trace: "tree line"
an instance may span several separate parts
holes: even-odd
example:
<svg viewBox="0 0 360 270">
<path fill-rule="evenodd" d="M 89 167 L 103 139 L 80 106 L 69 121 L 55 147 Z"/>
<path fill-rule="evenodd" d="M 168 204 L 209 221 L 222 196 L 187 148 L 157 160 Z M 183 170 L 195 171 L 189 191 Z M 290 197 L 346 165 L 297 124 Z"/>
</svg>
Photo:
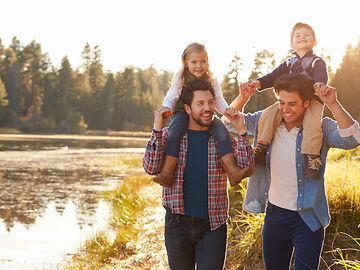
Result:
<svg viewBox="0 0 360 270">
<path fill-rule="evenodd" d="M 89 130 L 114 130 L 147 131 L 151 130 L 153 111 L 159 107 L 173 77 L 172 73 L 168 71 L 160 71 L 151 66 L 145 69 L 127 66 L 121 71 L 114 73 L 104 70 L 101 58 L 101 49 L 97 46 L 85 45 L 81 54 L 82 65 L 74 69 L 66 56 L 62 60 L 59 68 L 53 66 L 48 54 L 42 52 L 41 45 L 35 41 L 23 46 L 15 36 L 10 45 L 5 47 L 0 38 L 0 126 L 17 129 L 23 132 L 46 132 L 79 133 Z M 337 86 L 339 99 L 356 119 L 360 121 L 360 108 L 357 103 L 360 95 L 360 41 L 356 47 L 349 45 L 339 67 L 335 73 L 329 70 L 332 85 Z M 222 79 L 221 84 L 226 101 L 231 102 L 238 92 L 239 79 L 243 73 L 241 56 L 235 54 L 229 66 L 229 71 Z M 273 53 L 265 49 L 256 54 L 249 79 L 254 79 L 267 73 L 273 69 L 276 64 Z M 246 111 L 253 111 L 264 108 L 276 101 L 272 91 L 265 91 L 254 95 L 246 107 Z M 322 56 L 330 63 L 331 58 Z"/>
</svg>

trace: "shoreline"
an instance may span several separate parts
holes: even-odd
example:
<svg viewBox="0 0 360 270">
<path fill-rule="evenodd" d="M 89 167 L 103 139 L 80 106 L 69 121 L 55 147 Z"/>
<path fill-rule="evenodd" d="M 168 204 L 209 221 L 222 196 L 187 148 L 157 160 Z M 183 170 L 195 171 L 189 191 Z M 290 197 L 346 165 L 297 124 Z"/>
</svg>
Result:
<svg viewBox="0 0 360 270">
<path fill-rule="evenodd" d="M 125 136 L 118 137 L 114 136 L 102 135 L 85 135 L 63 134 L 53 134 L 49 135 L 37 134 L 0 134 L 0 140 L 8 141 L 25 140 L 34 140 L 32 141 L 48 139 L 49 140 L 96 140 L 108 140 L 119 141 L 128 140 L 144 142 L 148 141 L 148 138 L 135 137 Z"/>
</svg>

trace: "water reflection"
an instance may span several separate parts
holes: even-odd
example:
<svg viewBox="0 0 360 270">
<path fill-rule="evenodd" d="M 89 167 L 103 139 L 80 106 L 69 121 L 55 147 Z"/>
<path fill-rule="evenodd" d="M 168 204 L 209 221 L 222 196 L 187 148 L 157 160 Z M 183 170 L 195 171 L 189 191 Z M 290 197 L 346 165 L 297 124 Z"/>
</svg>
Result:
<svg viewBox="0 0 360 270">
<path fill-rule="evenodd" d="M 0 221 L 0 236 L 1 240 L 0 251 L 1 257 L 7 259 L 0 265 L 0 269 L 29 269 L 41 266 L 41 269 L 56 269 L 57 265 L 63 258 L 64 248 L 69 251 L 73 251 L 78 247 L 79 243 L 84 241 L 86 238 L 107 225 L 107 219 L 109 211 L 108 205 L 101 200 L 94 214 L 94 221 L 91 225 L 79 226 L 77 218 L 77 207 L 69 200 L 65 206 L 62 213 L 58 212 L 55 203 L 48 204 L 43 214 L 37 217 L 35 223 L 29 227 L 17 222 L 10 231 L 4 230 L 5 225 Z"/>
<path fill-rule="evenodd" d="M 0 218 L 4 220 L 7 230 L 11 229 L 15 222 L 19 222 L 26 225 L 30 225 L 34 223 L 37 216 L 43 215 L 49 201 L 53 202 L 60 215 L 64 210 L 68 200 L 72 201 L 78 209 L 79 213 L 79 224 L 82 225 L 87 222 L 87 218 L 93 215 L 98 201 L 98 195 L 95 191 L 102 188 L 105 176 L 100 171 L 83 168 L 74 169 L 38 168 L 41 162 L 32 160 L 33 167 L 12 168 L 2 169 L 0 176 L 1 189 L 0 194 Z M 112 180 L 120 179 L 121 175 L 112 174 Z"/>
<path fill-rule="evenodd" d="M 52 140 L 40 139 L 14 140 L 15 139 L 0 141 L 0 151 L 13 151 L 15 150 L 20 151 L 43 150 L 73 149 L 88 149 L 111 148 L 140 148 L 145 147 L 146 139 L 142 138 L 135 138 L 131 140 L 87 140 L 65 139 L 50 139 Z"/>
<path fill-rule="evenodd" d="M 55 265 L 62 260 L 63 256 L 74 251 L 87 236 L 106 224 L 108 215 L 108 207 L 105 202 L 99 200 L 99 191 L 112 188 L 120 182 L 124 175 L 124 168 L 113 163 L 123 152 L 143 152 L 143 148 L 130 149 L 124 148 L 92 148 L 83 149 L 78 145 L 69 147 L 68 142 L 64 145 L 37 142 L 36 149 L 54 149 L 48 150 L 33 151 L 34 145 L 27 142 L 23 144 L 29 146 L 26 152 L 20 142 L 1 142 L 1 145 L 7 144 L 0 152 L 0 269 L 60 269 Z"/>
</svg>

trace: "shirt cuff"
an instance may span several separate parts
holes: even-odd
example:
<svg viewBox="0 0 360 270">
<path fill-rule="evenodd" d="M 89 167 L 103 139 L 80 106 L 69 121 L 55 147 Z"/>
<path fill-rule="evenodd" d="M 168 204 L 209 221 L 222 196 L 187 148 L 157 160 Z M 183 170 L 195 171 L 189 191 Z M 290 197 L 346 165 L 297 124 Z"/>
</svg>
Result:
<svg viewBox="0 0 360 270">
<path fill-rule="evenodd" d="M 359 144 L 360 142 L 360 130 L 359 123 L 356 121 L 354 121 L 354 124 L 347 128 L 343 129 L 339 129 L 339 133 L 341 137 L 348 137 L 353 136 Z"/>
<path fill-rule="evenodd" d="M 159 131 L 154 129 L 151 131 L 153 132 L 153 136 L 157 138 L 162 137 L 162 130 Z"/>
</svg>

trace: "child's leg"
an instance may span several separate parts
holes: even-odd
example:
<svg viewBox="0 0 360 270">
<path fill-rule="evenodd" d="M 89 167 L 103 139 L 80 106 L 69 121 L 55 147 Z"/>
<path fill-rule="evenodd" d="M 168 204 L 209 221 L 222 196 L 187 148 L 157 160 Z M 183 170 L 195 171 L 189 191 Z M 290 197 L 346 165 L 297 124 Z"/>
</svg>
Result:
<svg viewBox="0 0 360 270">
<path fill-rule="evenodd" d="M 306 109 L 303 121 L 303 138 L 301 148 L 301 153 L 303 154 L 320 155 L 320 151 L 322 144 L 323 135 L 322 128 L 323 105 L 319 102 L 312 99 L 310 103 L 310 106 Z"/>
<path fill-rule="evenodd" d="M 211 132 L 217 142 L 220 159 L 221 164 L 227 175 L 231 186 L 233 186 L 241 182 L 241 180 L 251 175 L 252 169 L 250 162 L 245 167 L 241 168 L 237 166 L 233 152 L 232 142 L 228 131 L 222 121 L 215 116 L 212 125 L 211 123 L 210 130 Z M 239 151 L 244 150 L 241 152 L 248 152 L 247 145 L 244 144 L 244 149 L 240 149 Z"/>
<path fill-rule="evenodd" d="M 320 152 L 322 144 L 323 136 L 321 121 L 323 113 L 323 104 L 313 99 L 312 99 L 309 107 L 306 109 L 303 121 L 303 138 L 301 148 L 301 153 L 304 154 L 305 160 L 305 168 L 304 172 L 305 176 L 315 179 L 318 179 L 320 176 L 320 169 L 321 163 L 320 156 Z"/>
<path fill-rule="evenodd" d="M 217 141 L 219 154 L 220 158 L 226 154 L 233 153 L 232 142 L 230 138 L 229 132 L 221 120 L 215 116 L 211 125 L 210 126 L 210 130 L 216 141 Z"/>
<path fill-rule="evenodd" d="M 186 131 L 188 127 L 188 117 L 187 113 L 183 112 L 177 112 L 172 118 L 169 126 L 168 135 L 168 139 L 165 148 L 164 157 L 164 161 L 163 166 L 159 175 L 158 175 L 153 179 L 155 182 L 167 187 L 171 187 L 173 183 L 173 180 L 178 160 L 179 148 L 180 143 L 183 135 Z"/>
<path fill-rule="evenodd" d="M 179 147 L 181 140 L 182 136 L 186 133 L 188 127 L 189 117 L 187 113 L 185 112 L 179 112 L 175 113 L 171 120 L 168 130 L 168 136 L 165 148 L 165 155 L 169 155 L 178 158 L 179 152 Z"/>
<path fill-rule="evenodd" d="M 258 123 L 258 138 L 256 147 L 254 148 L 255 158 L 255 165 L 264 165 L 266 162 L 266 150 L 273 138 L 276 130 L 282 119 L 281 115 L 278 108 L 278 101 L 272 105 L 268 107 L 263 111 Z"/>
<path fill-rule="evenodd" d="M 271 105 L 264 110 L 263 111 L 258 123 L 258 143 L 264 144 L 265 145 L 269 145 L 275 133 L 275 131 L 281 120 L 281 116 L 279 112 L 278 106 L 278 102 L 277 102 L 272 105 Z"/>
</svg>

